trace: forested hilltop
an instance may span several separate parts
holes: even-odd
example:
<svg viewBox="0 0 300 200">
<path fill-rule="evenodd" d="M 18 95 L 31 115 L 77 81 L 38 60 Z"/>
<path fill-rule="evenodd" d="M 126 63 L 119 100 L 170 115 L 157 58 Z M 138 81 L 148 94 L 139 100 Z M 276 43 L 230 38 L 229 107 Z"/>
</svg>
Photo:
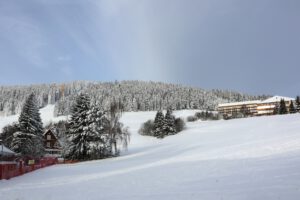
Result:
<svg viewBox="0 0 300 200">
<path fill-rule="evenodd" d="M 30 93 L 34 92 L 37 98 L 39 107 L 43 107 L 48 104 L 55 104 L 55 114 L 56 116 L 69 114 L 71 106 L 76 96 L 81 92 L 87 93 L 91 97 L 92 101 L 97 103 L 105 109 L 113 100 L 123 107 L 123 111 L 141 111 L 165 109 L 171 107 L 176 110 L 185 109 L 200 109 L 211 110 L 215 109 L 218 103 L 259 99 L 264 99 L 268 96 L 256 96 L 223 90 L 207 90 L 179 85 L 156 82 L 133 81 L 109 82 L 76 81 L 71 83 L 49 84 L 44 84 L 25 86 L 0 86 L 0 111 L 2 115 L 11 115 L 19 113 L 24 102 Z"/>
</svg>

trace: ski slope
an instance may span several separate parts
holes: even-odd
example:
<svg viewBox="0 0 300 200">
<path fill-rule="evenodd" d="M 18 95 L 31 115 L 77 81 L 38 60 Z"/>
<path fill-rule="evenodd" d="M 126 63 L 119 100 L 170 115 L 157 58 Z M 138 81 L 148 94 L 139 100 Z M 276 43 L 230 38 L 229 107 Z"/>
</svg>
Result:
<svg viewBox="0 0 300 200">
<path fill-rule="evenodd" d="M 0 181 L 0 200 L 74 200 L 78 199 L 97 200 L 102 199 L 117 200 L 121 199 L 140 200 L 182 200 L 216 200 L 220 199 L 241 200 L 271 199 L 298 200 L 300 196 L 300 114 L 251 118 L 225 121 L 189 122 L 185 130 L 179 134 L 161 140 L 150 137 L 138 135 L 137 131 L 143 121 L 154 118 L 155 112 L 132 112 L 123 114 L 122 120 L 125 125 L 129 126 L 132 134 L 128 151 L 124 152 L 120 157 L 96 161 L 92 161 L 75 164 L 59 165 L 46 168 L 6 181 Z M 176 116 L 187 117 L 196 111 L 175 111 Z"/>
</svg>

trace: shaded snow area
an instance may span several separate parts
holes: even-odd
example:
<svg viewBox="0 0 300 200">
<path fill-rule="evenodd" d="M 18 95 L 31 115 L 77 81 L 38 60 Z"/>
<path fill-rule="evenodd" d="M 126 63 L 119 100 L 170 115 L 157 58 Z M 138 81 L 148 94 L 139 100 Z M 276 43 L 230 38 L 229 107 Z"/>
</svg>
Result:
<svg viewBox="0 0 300 200">
<path fill-rule="evenodd" d="M 85 162 L 76 164 L 57 165 L 39 170 L 7 181 L 0 181 L 0 200 L 80 200 L 84 199 L 91 200 L 122 200 L 126 199 L 133 200 L 217 200 L 222 199 L 227 200 L 264 200 L 269 199 L 298 200 L 300 196 L 300 114 L 250 118 L 224 121 L 188 122 L 186 130 L 176 135 L 168 137 L 162 140 L 138 135 L 137 131 L 143 121 L 154 118 L 155 112 L 124 113 L 122 120 L 131 130 L 132 136 L 128 151 L 123 153 L 120 157 L 96 161 Z M 193 115 L 195 111 L 181 111 L 174 113 L 179 116 Z"/>
</svg>

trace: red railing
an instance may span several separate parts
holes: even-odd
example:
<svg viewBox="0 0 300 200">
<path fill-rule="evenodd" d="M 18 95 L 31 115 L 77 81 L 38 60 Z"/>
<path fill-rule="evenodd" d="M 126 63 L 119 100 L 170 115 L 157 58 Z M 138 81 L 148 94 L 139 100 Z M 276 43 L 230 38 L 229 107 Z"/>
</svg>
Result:
<svg viewBox="0 0 300 200">
<path fill-rule="evenodd" d="M 11 161 L 0 161 L 0 180 L 3 179 L 9 179 L 26 173 L 45 167 L 56 164 L 57 162 L 57 158 L 49 157 L 45 158 L 43 158 L 39 159 L 37 163 L 29 165 L 25 165 L 23 161 L 17 161 L 19 162 Z"/>
</svg>

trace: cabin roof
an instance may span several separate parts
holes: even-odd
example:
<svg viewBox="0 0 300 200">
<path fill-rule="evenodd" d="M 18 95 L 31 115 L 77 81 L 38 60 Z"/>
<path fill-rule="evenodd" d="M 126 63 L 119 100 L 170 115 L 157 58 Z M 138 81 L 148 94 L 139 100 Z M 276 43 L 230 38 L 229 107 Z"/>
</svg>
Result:
<svg viewBox="0 0 300 200">
<path fill-rule="evenodd" d="M 54 133 L 51 129 L 49 129 L 45 131 L 43 135 L 44 137 L 47 133 L 51 133 L 51 135 L 52 135 L 56 138 L 54 139 L 58 139 Z"/>
</svg>

